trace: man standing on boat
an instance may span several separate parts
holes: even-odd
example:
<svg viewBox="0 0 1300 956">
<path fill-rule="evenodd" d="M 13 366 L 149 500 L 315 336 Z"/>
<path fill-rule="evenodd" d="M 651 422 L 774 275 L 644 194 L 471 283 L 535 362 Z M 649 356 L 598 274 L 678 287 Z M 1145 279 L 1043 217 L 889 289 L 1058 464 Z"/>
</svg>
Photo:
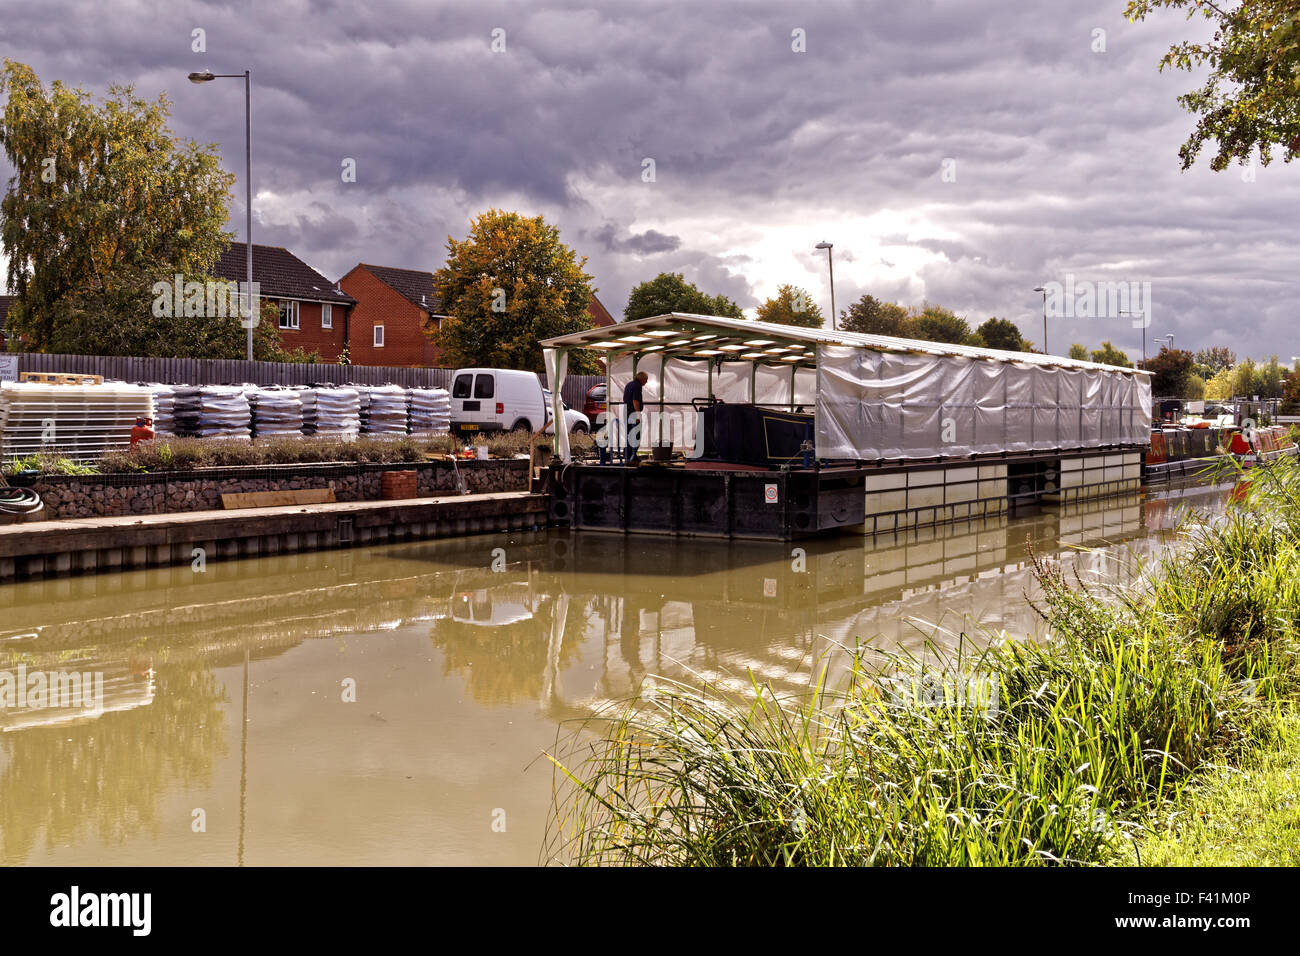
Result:
<svg viewBox="0 0 1300 956">
<path fill-rule="evenodd" d="M 643 406 L 643 387 L 649 379 L 647 372 L 641 371 L 625 386 L 623 397 L 625 408 L 626 434 L 626 446 L 624 450 L 624 463 L 635 464 L 637 450 L 640 443 L 640 428 Z"/>
</svg>

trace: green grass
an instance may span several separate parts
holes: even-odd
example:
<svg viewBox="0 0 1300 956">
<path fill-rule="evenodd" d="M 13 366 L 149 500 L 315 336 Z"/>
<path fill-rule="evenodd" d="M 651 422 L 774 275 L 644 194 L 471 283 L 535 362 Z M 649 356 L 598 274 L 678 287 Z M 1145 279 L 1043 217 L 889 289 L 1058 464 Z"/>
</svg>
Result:
<svg viewBox="0 0 1300 956">
<path fill-rule="evenodd" d="M 53 449 L 5 464 L 2 473 L 9 476 L 23 469 L 33 469 L 43 474 L 73 475 L 178 472 L 217 467 L 333 462 L 396 463 L 421 461 L 453 452 L 461 444 L 450 435 L 427 438 L 404 437 L 389 439 L 363 436 L 351 441 L 315 437 L 255 439 L 243 442 L 209 438 L 160 437 L 131 449 L 107 453 L 93 466 L 76 465 Z M 491 456 L 506 458 L 529 451 L 529 435 L 493 432 L 486 440 Z M 570 439 L 575 454 L 589 456 L 595 452 L 591 436 L 574 434 Z M 552 436 L 539 437 L 539 445 L 553 447 Z"/>
<path fill-rule="evenodd" d="M 1274 738 L 1263 737 L 1260 750 L 1246 754 L 1239 767 L 1223 766 L 1209 772 L 1187 789 L 1187 799 L 1139 841 L 1122 847 L 1118 863 L 1164 866 L 1300 866 L 1300 719 L 1293 714 L 1277 719 Z"/>
<path fill-rule="evenodd" d="M 641 865 L 1037 865 L 1110 863 L 1159 832 L 1160 822 L 1190 803 L 1218 767 L 1246 765 L 1277 745 L 1276 720 L 1294 710 L 1300 599 L 1300 472 L 1287 460 L 1254 474 L 1249 498 L 1218 522 L 1188 526 L 1181 546 L 1128 590 L 1090 589 L 1046 561 L 1035 563 L 1053 639 L 1040 645 L 1001 637 L 977 654 L 930 649 L 929 666 L 911 658 L 854 656 L 847 684 L 818 683 L 806 697 L 782 699 L 756 683 L 748 696 L 729 696 L 714 688 L 672 684 L 584 728 L 551 756 L 557 769 L 556 812 L 545 854 L 559 863 Z M 984 691 L 973 696 L 959 689 L 973 678 Z"/>
</svg>

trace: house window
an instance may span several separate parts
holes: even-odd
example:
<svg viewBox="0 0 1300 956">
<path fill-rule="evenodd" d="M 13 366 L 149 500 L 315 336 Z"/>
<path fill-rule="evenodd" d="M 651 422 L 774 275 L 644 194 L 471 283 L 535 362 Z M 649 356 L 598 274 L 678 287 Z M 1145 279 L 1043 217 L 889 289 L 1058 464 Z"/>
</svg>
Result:
<svg viewBox="0 0 1300 956">
<path fill-rule="evenodd" d="M 332 304 L 323 304 L 321 307 L 321 329 L 332 329 Z"/>
<path fill-rule="evenodd" d="M 284 300 L 279 303 L 279 328 L 283 330 L 299 330 L 299 303 L 295 300 Z"/>
<path fill-rule="evenodd" d="M 384 326 L 378 324 L 374 326 L 373 343 L 374 347 L 384 347 Z"/>
</svg>

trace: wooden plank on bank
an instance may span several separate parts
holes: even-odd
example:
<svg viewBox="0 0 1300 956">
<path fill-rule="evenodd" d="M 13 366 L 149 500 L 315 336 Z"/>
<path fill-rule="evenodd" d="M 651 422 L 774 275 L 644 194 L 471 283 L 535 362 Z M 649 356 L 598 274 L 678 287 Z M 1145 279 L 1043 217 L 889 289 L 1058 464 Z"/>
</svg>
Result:
<svg viewBox="0 0 1300 956">
<path fill-rule="evenodd" d="M 287 490 L 264 492 L 236 493 L 225 493 L 221 495 L 222 505 L 225 510 L 287 506 L 306 504 L 334 503 L 335 499 L 334 489 L 316 489 Z"/>
</svg>

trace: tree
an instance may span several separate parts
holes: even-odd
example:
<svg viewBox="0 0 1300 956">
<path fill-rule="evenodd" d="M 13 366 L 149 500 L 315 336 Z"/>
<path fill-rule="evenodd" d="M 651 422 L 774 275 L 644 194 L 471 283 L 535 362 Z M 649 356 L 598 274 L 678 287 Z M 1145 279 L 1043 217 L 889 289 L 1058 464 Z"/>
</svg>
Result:
<svg viewBox="0 0 1300 956">
<path fill-rule="evenodd" d="M 972 333 L 966 321 L 945 307 L 925 303 L 918 312 L 911 317 L 911 328 L 914 336 L 922 340 L 952 344 L 966 344 Z"/>
<path fill-rule="evenodd" d="M 592 328 L 587 308 L 593 294 L 592 277 L 582 270 L 587 262 L 561 241 L 557 229 L 539 216 L 528 218 L 515 213 L 492 209 L 473 220 L 468 237 L 462 242 L 448 236 L 446 264 L 434 273 L 434 284 L 447 318 L 428 334 L 452 364 L 543 371 L 541 339 Z M 576 373 L 595 372 L 599 366 L 588 351 L 570 352 L 569 371 Z"/>
<path fill-rule="evenodd" d="M 1068 355 L 1070 359 L 1082 361 L 1090 361 L 1090 357 L 1088 349 L 1082 343 L 1075 343 L 1070 345 Z"/>
<path fill-rule="evenodd" d="M 0 206 L 0 241 L 10 261 L 9 289 L 19 298 L 7 317 L 11 341 L 32 350 L 48 350 L 53 342 L 76 343 L 78 329 L 68 325 L 98 302 L 123 310 L 123 320 L 145 320 L 153 298 L 128 295 L 144 278 L 169 279 L 175 274 L 205 275 L 232 236 L 223 230 L 233 177 L 220 169 L 215 147 L 180 141 L 168 130 L 169 102 L 163 95 L 154 103 L 135 97 L 132 88 L 114 86 L 100 108 L 81 89 L 69 89 L 56 80 L 47 91 L 31 68 L 8 59 L 0 73 L 0 92 L 7 93 L 0 142 L 15 172 Z M 179 337 L 190 337 L 192 318 L 173 320 Z"/>
<path fill-rule="evenodd" d="M 1279 414 L 1294 415 L 1300 412 L 1300 366 L 1289 371 L 1283 380 L 1283 400 L 1279 407 Z"/>
<path fill-rule="evenodd" d="M 1162 347 L 1158 355 L 1148 361 L 1147 369 L 1152 372 L 1152 395 L 1156 397 L 1184 397 L 1188 387 L 1188 377 L 1191 373 L 1194 357 L 1191 352 Z"/>
<path fill-rule="evenodd" d="M 1272 149 L 1280 147 L 1285 163 L 1294 160 L 1300 151 L 1300 83 L 1300 4 L 1295 0 L 1251 0 L 1237 4 L 1199 0 L 1130 0 L 1125 14 L 1130 21 L 1141 21 L 1156 8 L 1186 9 L 1189 19 L 1197 13 L 1214 24 L 1214 34 L 1207 43 L 1176 43 L 1161 60 L 1160 69 L 1171 67 L 1190 71 L 1207 64 L 1211 69 L 1203 87 L 1178 97 L 1182 106 L 1198 118 L 1195 129 L 1179 150 L 1183 170 L 1190 167 L 1207 141 L 1215 143 L 1217 151 L 1210 164 L 1215 171 L 1225 170 L 1234 159 L 1246 165 L 1258 149 L 1262 165 L 1269 165 Z"/>
<path fill-rule="evenodd" d="M 1208 400 L 1226 400 L 1232 397 L 1232 382 L 1233 374 L 1231 368 L 1226 368 L 1219 371 L 1206 382 L 1204 397 Z"/>
<path fill-rule="evenodd" d="M 1268 363 L 1262 363 L 1257 367 L 1253 394 L 1257 394 L 1262 398 L 1280 398 L 1283 394 L 1283 380 L 1287 374 L 1279 363 L 1277 355 L 1271 355 Z"/>
<path fill-rule="evenodd" d="M 1110 341 L 1103 341 L 1100 349 L 1091 351 L 1091 362 L 1123 367 L 1132 367 L 1133 363 L 1124 352 L 1115 348 Z"/>
<path fill-rule="evenodd" d="M 1029 351 L 1030 345 L 1023 337 L 1018 327 L 1011 321 L 999 318 L 991 317 L 977 328 L 975 334 L 979 336 L 986 347 L 1008 351 Z"/>
<path fill-rule="evenodd" d="M 661 273 L 653 279 L 642 283 L 632 290 L 623 316 L 626 321 L 674 312 L 721 316 L 742 319 L 744 315 L 740 307 L 724 295 L 709 296 L 678 273 Z"/>
<path fill-rule="evenodd" d="M 1225 369 L 1232 367 L 1237 361 L 1235 352 L 1226 347 L 1213 347 L 1206 349 L 1202 349 L 1195 354 L 1196 373 L 1209 380 Z"/>
<path fill-rule="evenodd" d="M 1231 392 L 1229 397 L 1248 397 L 1255 394 L 1256 380 L 1256 365 L 1252 359 L 1246 358 L 1238 363 L 1232 370 L 1230 381 Z"/>
<path fill-rule="evenodd" d="M 105 288 L 83 287 L 72 290 L 55 302 L 51 310 L 50 336 L 42 343 L 49 352 L 118 356 L 191 357 L 241 359 L 246 356 L 246 331 L 233 311 L 227 316 L 154 314 L 154 283 L 159 281 L 155 272 L 119 265 L 112 284 Z M 259 324 L 254 329 L 254 359 L 266 361 L 319 361 L 319 354 L 300 351 L 284 352 L 277 325 L 278 309 L 274 303 L 263 300 Z M 203 276 L 182 276 L 182 281 L 204 283 Z M 170 290 L 174 284 L 174 276 L 166 276 L 165 284 Z"/>
<path fill-rule="evenodd" d="M 1198 400 L 1205 398 L 1206 382 L 1204 379 L 1194 372 L 1189 372 L 1186 379 L 1183 397 L 1192 400 Z"/>
<path fill-rule="evenodd" d="M 906 338 L 912 337 L 911 321 L 906 309 L 900 305 L 881 301 L 867 293 L 841 314 L 840 328 L 850 332 Z"/>
<path fill-rule="evenodd" d="M 811 328 L 822 328 L 824 320 L 819 308 L 811 299 L 805 290 L 791 285 L 781 285 L 776 297 L 768 299 L 758 307 L 757 318 L 761 321 Z"/>
</svg>

